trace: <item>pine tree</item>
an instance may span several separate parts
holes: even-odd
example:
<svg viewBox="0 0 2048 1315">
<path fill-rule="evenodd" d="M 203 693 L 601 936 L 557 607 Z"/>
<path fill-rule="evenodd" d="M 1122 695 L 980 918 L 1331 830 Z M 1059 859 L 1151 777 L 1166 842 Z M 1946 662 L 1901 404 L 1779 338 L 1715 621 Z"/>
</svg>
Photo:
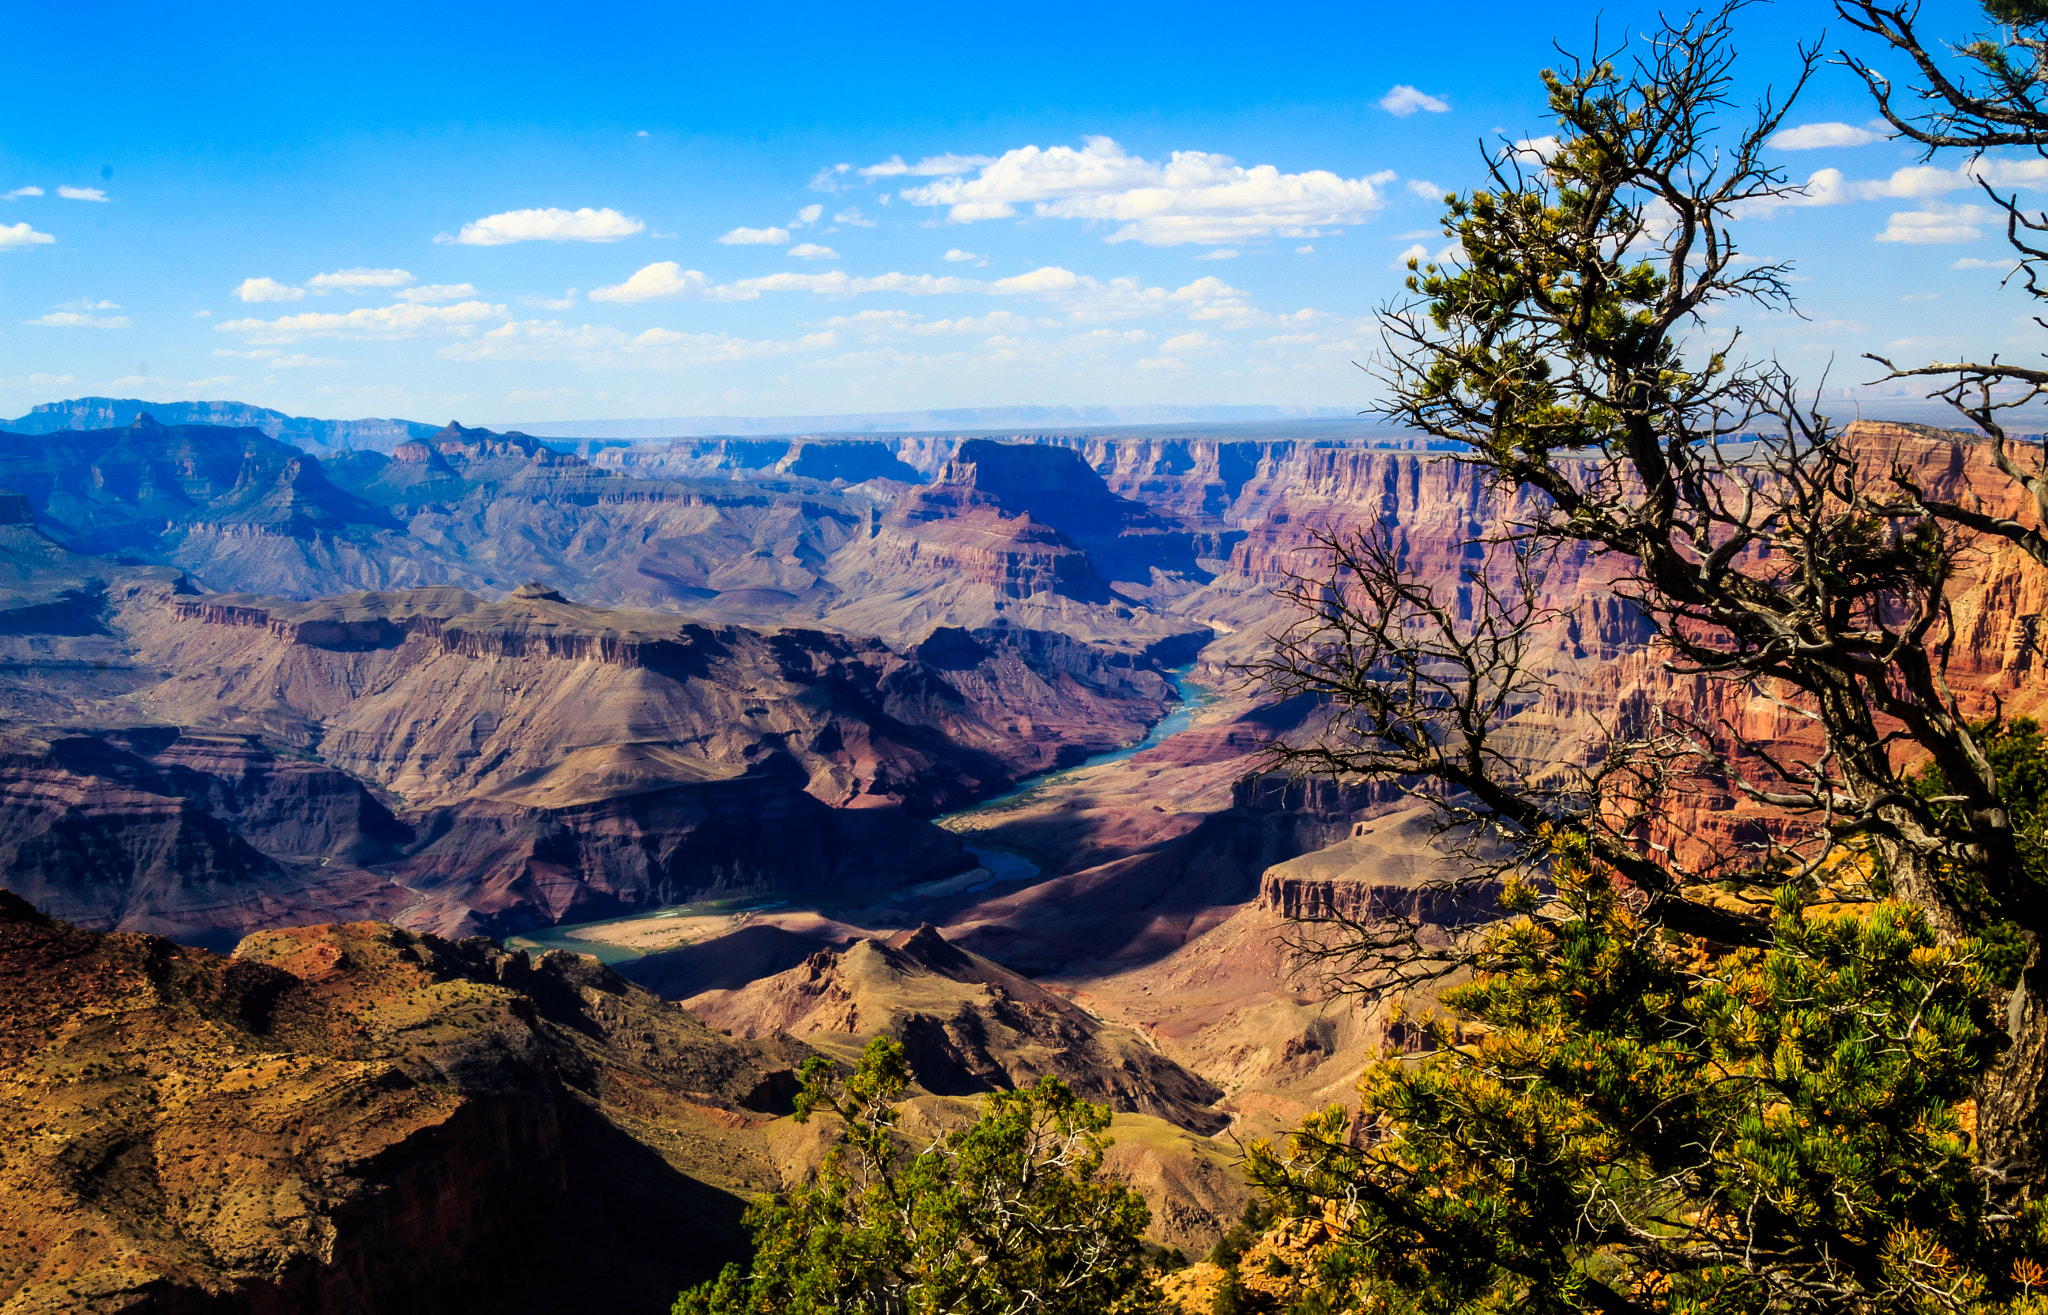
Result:
<svg viewBox="0 0 2048 1315">
<path fill-rule="evenodd" d="M 902 1045 L 879 1037 L 866 1047 L 854 1072 L 841 1084 L 830 1061 L 815 1057 L 805 1064 L 795 1118 L 802 1123 L 820 1112 L 840 1120 L 842 1135 L 814 1180 L 784 1195 L 757 1197 L 744 1216 L 756 1250 L 750 1267 L 729 1264 L 719 1278 L 679 1296 L 674 1315 L 811 1315 L 824 1312 L 910 1315 L 1144 1315 L 1158 1306 L 1142 1238 L 1150 1213 L 1137 1193 L 1100 1177 L 1111 1112 L 1080 1100 L 1058 1078 L 1044 1077 L 1028 1089 L 990 1094 L 977 1120 L 912 1154 L 894 1129 L 910 1077 Z"/>
</svg>

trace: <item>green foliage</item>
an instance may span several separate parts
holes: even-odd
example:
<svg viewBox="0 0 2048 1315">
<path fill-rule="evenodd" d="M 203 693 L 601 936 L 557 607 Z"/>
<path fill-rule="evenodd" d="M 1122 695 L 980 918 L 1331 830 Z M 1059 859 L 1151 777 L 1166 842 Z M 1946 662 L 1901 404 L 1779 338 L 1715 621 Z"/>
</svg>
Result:
<svg viewBox="0 0 2048 1315">
<path fill-rule="evenodd" d="M 1643 925 L 1575 836 L 1556 835 L 1552 909 L 1503 921 L 1486 936 L 1473 982 L 1447 994 L 1433 1054 L 1381 1061 L 1360 1083 L 1373 1136 L 1357 1146 L 1341 1106 L 1310 1119 L 1282 1151 L 1255 1146 L 1253 1174 L 1277 1201 L 1302 1214 L 1349 1201 L 1347 1228 L 1318 1258 L 1322 1290 L 1425 1312 L 1518 1310 L 1533 1315 L 1634 1304 L 1652 1311 L 1958 1310 L 2022 1296 L 2011 1276 L 2048 1244 L 2038 1225 L 1998 1240 L 1988 1223 L 1962 1112 L 1973 1079 L 1995 1053 L 1979 945 L 1939 948 L 1917 910 L 1887 903 L 1860 915 L 1812 916 L 1788 890 L 1776 904 L 1773 946 L 1714 955 Z"/>
<path fill-rule="evenodd" d="M 746 1211 L 756 1250 L 751 1270 L 729 1264 L 719 1278 L 679 1296 L 674 1315 L 810 1315 L 829 1311 L 905 1315 L 1016 1315 L 1138 1315 L 1158 1305 L 1141 1237 L 1150 1215 L 1136 1192 L 1099 1180 L 1110 1111 L 1081 1101 L 1061 1081 L 1047 1076 L 1027 1090 L 991 1094 L 978 1120 L 914 1155 L 900 1145 L 895 1107 L 910 1081 L 902 1046 L 880 1037 L 870 1043 L 842 1087 L 829 1060 L 808 1061 L 796 1110 L 799 1122 L 821 1112 L 839 1117 L 844 1132 L 814 1181 L 778 1199 L 761 1196 Z"/>
<path fill-rule="evenodd" d="M 2034 719 L 2022 717 L 2006 722 L 1983 722 L 1969 728 L 1993 768 L 2000 802 L 2010 814 L 2021 860 L 2020 875 L 2037 899 L 2048 892 L 2048 850 L 2048 738 Z M 2031 949 L 2022 930 L 2010 921 L 1989 919 L 1983 932 L 1985 965 L 1993 980 L 2009 987 L 2027 960 Z M 1991 901 L 1979 877 L 1951 865 L 1944 875 L 1964 907 L 1982 911 Z M 1930 763 L 1912 778 L 1913 788 L 1922 798 L 1939 801 L 1952 794 L 1951 786 L 1938 765 Z M 1959 811 L 1953 803 L 1936 803 L 1938 813 L 1959 818 Z"/>
<path fill-rule="evenodd" d="M 2048 0 L 1986 0 L 1984 7 L 1987 16 L 1996 22 L 2010 24 L 2036 24 L 2048 22 Z"/>
</svg>

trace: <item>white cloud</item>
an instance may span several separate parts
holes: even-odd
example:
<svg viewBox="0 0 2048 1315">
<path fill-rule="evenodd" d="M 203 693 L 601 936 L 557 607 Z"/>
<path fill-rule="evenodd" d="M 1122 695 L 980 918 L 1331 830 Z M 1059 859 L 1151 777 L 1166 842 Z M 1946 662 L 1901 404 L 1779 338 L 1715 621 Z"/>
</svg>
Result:
<svg viewBox="0 0 2048 1315">
<path fill-rule="evenodd" d="M 1170 338 L 1161 344 L 1160 351 L 1162 355 L 1171 355 L 1176 352 L 1198 350 L 1214 345 L 1214 341 L 1206 333 L 1195 331 Z"/>
<path fill-rule="evenodd" d="M 805 293 L 837 299 L 881 292 L 917 296 L 978 294 L 999 297 L 1035 297 L 1055 303 L 1074 324 L 1170 314 L 1227 328 L 1285 320 L 1256 309 L 1244 291 L 1209 276 L 1170 291 L 1129 277 L 1101 280 L 1052 265 L 997 281 L 899 272 L 856 277 L 837 270 L 814 273 L 784 272 L 718 284 L 699 271 L 684 269 L 674 262 L 661 262 L 644 267 L 622 284 L 592 291 L 590 300 L 622 303 L 685 298 L 711 302 L 753 301 L 772 293 Z M 1316 312 L 1302 311 L 1295 318 L 1313 317 Z"/>
<path fill-rule="evenodd" d="M 677 262 L 667 261 L 645 266 L 620 285 L 596 288 L 588 295 L 593 302 L 630 303 L 695 296 L 711 285 L 711 280 L 700 271 L 683 269 Z"/>
<path fill-rule="evenodd" d="M 381 269 L 359 267 L 318 274 L 308 280 L 307 287 L 317 292 L 338 291 L 358 292 L 363 290 L 402 287 L 413 283 L 415 276 L 403 269 Z"/>
<path fill-rule="evenodd" d="M 956 294 L 980 291 L 983 286 L 977 281 L 953 277 L 893 272 L 877 276 L 849 277 L 840 271 L 816 274 L 779 273 L 759 278 L 743 279 L 713 288 L 708 295 L 711 300 L 724 301 L 755 300 L 764 292 L 805 291 L 831 296 L 845 296 L 873 292 L 897 292 L 915 296 Z"/>
<path fill-rule="evenodd" d="M 1747 205 L 1741 212 L 1746 216 L 1768 216 L 1783 207 L 1840 205 L 1862 200 L 1929 198 L 1979 186 L 1980 180 L 1998 187 L 2036 189 L 2048 185 L 2048 159 L 1986 159 L 1970 162 L 1954 170 L 1925 165 L 1901 167 L 1882 180 L 1849 180 L 1840 169 L 1828 168 L 1813 171 L 1797 196 Z"/>
<path fill-rule="evenodd" d="M 801 208 L 789 226 L 793 229 L 813 225 L 820 219 L 824 208 L 821 204 L 814 203 Z"/>
<path fill-rule="evenodd" d="M 9 201 L 29 197 L 40 197 L 45 195 L 44 189 L 38 186 L 29 185 L 14 189 L 0 196 L 0 198 Z"/>
<path fill-rule="evenodd" d="M 530 297 L 519 297 L 521 304 L 541 308 L 560 310 L 571 308 L 576 304 L 578 289 L 570 288 L 561 298 Z"/>
<path fill-rule="evenodd" d="M 480 324 L 507 318 L 506 308 L 472 300 L 445 307 L 401 304 L 377 308 L 363 307 L 344 313 L 307 312 L 274 320 L 248 319 L 226 321 L 216 325 L 216 331 L 238 334 L 257 342 L 288 343 L 308 337 L 332 337 L 362 339 L 402 338 L 437 332 L 463 336 L 474 332 Z"/>
<path fill-rule="evenodd" d="M 232 295 L 245 303 L 268 302 L 285 302 L 302 300 L 307 294 L 304 288 L 284 284 L 267 276 L 247 278 L 232 291 Z"/>
<path fill-rule="evenodd" d="M 1451 107 L 1447 101 L 1420 91 L 1415 87 L 1404 84 L 1397 84 L 1378 101 L 1379 107 L 1396 116 L 1405 118 L 1420 110 L 1436 113 L 1447 112 Z"/>
<path fill-rule="evenodd" d="M 1398 254 L 1388 267 L 1392 269 L 1405 269 L 1409 261 L 1427 262 L 1430 258 L 1429 248 L 1418 243 L 1408 247 Z"/>
<path fill-rule="evenodd" d="M 1886 228 L 1874 237 L 1875 241 L 1911 244 L 1947 244 L 1978 240 L 1983 235 L 1977 225 L 1992 221 L 1991 211 L 1973 204 L 1954 205 L 1936 201 L 1919 210 L 1892 213 Z"/>
<path fill-rule="evenodd" d="M 674 262 L 660 262 L 643 268 L 621 285 L 594 290 L 590 295 L 592 301 L 629 302 L 685 298 L 724 302 L 756 300 L 768 292 L 807 292 L 830 296 L 848 296 L 874 292 L 897 292 L 913 295 L 939 295 L 989 291 L 980 281 L 953 277 L 893 272 L 876 276 L 852 277 L 838 271 L 809 274 L 787 272 L 717 284 L 699 271 L 683 269 Z"/>
<path fill-rule="evenodd" d="M 52 235 L 34 230 L 26 221 L 10 225 L 0 225 L 0 251 L 35 245 L 55 243 L 56 239 Z"/>
<path fill-rule="evenodd" d="M 627 217 L 610 208 L 596 209 L 586 207 L 571 211 L 559 208 L 529 209 L 503 212 L 466 224 L 455 237 L 437 236 L 436 241 L 469 245 L 492 246 L 539 240 L 559 242 L 573 241 L 612 242 L 645 232 L 645 225 L 640 219 Z"/>
<path fill-rule="evenodd" d="M 740 227 L 734 229 L 716 239 L 720 244 L 737 245 L 784 244 L 791 240 L 789 230 L 772 226 L 760 229 Z"/>
<path fill-rule="evenodd" d="M 1108 241 L 1136 240 L 1152 245 L 1219 244 L 1270 235 L 1315 236 L 1321 226 L 1360 223 L 1384 206 L 1383 186 L 1395 176 L 1390 170 L 1351 180 L 1323 170 L 1285 175 L 1269 164 L 1244 169 L 1226 156 L 1202 152 L 1176 152 L 1164 164 L 1129 155 L 1109 137 L 1089 137 L 1082 148 L 1028 146 L 1007 152 L 970 178 L 950 177 L 900 193 L 914 204 L 945 207 L 949 221 L 963 223 L 1012 217 L 1026 204 L 1040 217 L 1121 222 Z"/>
<path fill-rule="evenodd" d="M 1070 342 L 1094 346 L 1134 346 L 1150 342 L 1153 336 L 1146 331 L 1134 329 L 1122 330 L 1097 329 L 1072 336 Z M 1203 335 L 1186 335 L 1192 337 L 1203 337 Z"/>
<path fill-rule="evenodd" d="M 899 155 L 887 161 L 858 170 L 861 176 L 869 178 L 903 176 L 958 176 L 970 170 L 983 167 L 996 162 L 994 157 L 978 155 L 961 155 L 949 153 L 923 159 L 915 164 L 906 164 Z"/>
<path fill-rule="evenodd" d="M 1135 367 L 1139 370 L 1148 372 L 1159 371 L 1173 372 L 1186 370 L 1188 367 L 1185 362 L 1169 357 L 1157 357 L 1153 358 L 1142 358 L 1135 363 Z"/>
<path fill-rule="evenodd" d="M 60 310 L 51 312 L 32 320 L 24 321 L 25 324 L 53 327 L 77 327 L 107 329 L 117 329 L 130 327 L 130 320 L 124 316 L 97 317 L 87 313 Z"/>
<path fill-rule="evenodd" d="M 1557 152 L 1561 143 L 1556 135 L 1551 134 L 1543 136 L 1521 139 L 1514 142 L 1511 149 L 1512 156 L 1526 164 L 1544 166 Z"/>
<path fill-rule="evenodd" d="M 863 215 L 858 207 L 849 207 L 833 215 L 834 222 L 854 227 L 867 228 L 873 228 L 877 226 L 877 222 Z"/>
<path fill-rule="evenodd" d="M 1084 277 L 1058 266 L 1046 266 L 1028 273 L 998 280 L 990 286 L 990 291 L 999 295 L 1036 294 L 1074 291 L 1083 287 Z"/>
<path fill-rule="evenodd" d="M 392 294 L 399 300 L 416 303 L 439 303 L 473 299 L 479 296 L 478 290 L 469 282 L 452 285 L 436 284 L 405 289 Z"/>
<path fill-rule="evenodd" d="M 1448 190 L 1426 179 L 1409 179 L 1404 186 L 1413 195 L 1425 200 L 1435 202 L 1441 200 Z"/>
<path fill-rule="evenodd" d="M 1887 133 L 1840 122 L 1819 122 L 1782 130 L 1769 139 L 1767 144 L 1780 150 L 1800 150 L 1833 147 L 1850 147 L 1864 145 L 1886 140 Z"/>
<path fill-rule="evenodd" d="M 1311 243 L 1294 248 L 1294 254 L 1301 255 L 1306 255 L 1313 254 L 1316 249 Z"/>
<path fill-rule="evenodd" d="M 1212 261 L 1233 259 L 1238 257 L 1239 251 L 1229 248 L 1218 248 L 1193 257 L 1197 260 Z"/>
<path fill-rule="evenodd" d="M 102 189 L 91 187 L 80 187 L 64 185 L 58 187 L 57 194 L 60 198 L 104 203 L 110 200 Z"/>
<path fill-rule="evenodd" d="M 1957 270 L 1975 270 L 1994 269 L 2004 271 L 2016 268 L 2020 262 L 2016 259 L 1988 259 L 1973 257 L 1962 257 L 1953 262 L 1949 268 Z"/>
<path fill-rule="evenodd" d="M 838 191 L 844 186 L 843 179 L 852 169 L 851 163 L 841 163 L 834 166 L 828 166 L 819 170 L 809 182 L 810 189 L 830 193 Z"/>
<path fill-rule="evenodd" d="M 958 248 L 950 248 L 942 257 L 945 261 L 955 263 L 968 262 L 985 263 L 986 257 L 980 254 L 974 253 Z"/>
<path fill-rule="evenodd" d="M 211 309 L 203 309 L 192 312 L 192 317 L 197 318 L 210 318 L 212 314 Z"/>
<path fill-rule="evenodd" d="M 1906 302 L 1918 302 L 1938 300 L 1941 295 L 1937 293 L 1920 293 L 1916 294 L 1903 294 L 1900 299 Z"/>
<path fill-rule="evenodd" d="M 838 253 L 830 247 L 811 243 L 803 243 L 792 247 L 786 254 L 790 257 L 809 260 L 822 259 L 838 259 Z"/>
<path fill-rule="evenodd" d="M 110 300 L 85 297 L 52 307 L 52 309 L 81 311 L 112 310 L 120 309 L 119 305 Z"/>
</svg>

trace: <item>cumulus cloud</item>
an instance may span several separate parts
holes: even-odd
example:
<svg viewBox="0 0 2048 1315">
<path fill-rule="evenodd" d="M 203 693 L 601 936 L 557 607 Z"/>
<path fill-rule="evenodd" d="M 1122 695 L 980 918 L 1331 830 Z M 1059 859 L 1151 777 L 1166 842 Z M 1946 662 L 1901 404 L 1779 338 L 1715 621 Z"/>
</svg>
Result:
<svg viewBox="0 0 2048 1315">
<path fill-rule="evenodd" d="M 1171 355 L 1177 352 L 1199 350 L 1213 345 L 1214 341 L 1205 332 L 1195 331 L 1167 339 L 1160 347 L 1161 355 Z"/>
<path fill-rule="evenodd" d="M 772 226 L 760 229 L 743 227 L 733 229 L 716 239 L 720 244 L 739 245 L 787 244 L 791 239 L 788 229 Z"/>
<path fill-rule="evenodd" d="M 614 242 L 643 233 L 646 226 L 640 219 L 627 217 L 613 209 L 584 207 L 573 211 L 558 208 L 530 209 L 501 212 L 464 225 L 457 236 L 438 235 L 436 241 L 469 245 L 492 246 L 539 240 L 558 241 Z"/>
<path fill-rule="evenodd" d="M 810 189 L 830 193 L 838 191 L 845 185 L 845 179 L 854 167 L 849 163 L 840 163 L 819 170 L 811 179 L 809 185 Z"/>
<path fill-rule="evenodd" d="M 414 275 L 404 269 L 358 267 L 318 274 L 308 280 L 307 287 L 317 292 L 338 291 L 359 292 L 364 290 L 403 287 L 414 282 Z"/>
<path fill-rule="evenodd" d="M 687 298 L 723 302 L 756 300 L 769 292 L 808 292 L 829 296 L 848 296 L 874 292 L 897 292 L 913 295 L 959 294 L 987 290 L 979 281 L 951 277 L 893 272 L 876 276 L 853 277 L 839 271 L 808 274 L 788 272 L 718 284 L 697 270 L 684 270 L 674 262 L 660 262 L 642 268 L 623 284 L 594 290 L 590 295 L 592 301 L 629 302 Z"/>
<path fill-rule="evenodd" d="M 980 264 L 986 261 L 986 256 L 957 248 L 950 248 L 942 257 L 945 261 L 954 263 L 971 262 Z"/>
<path fill-rule="evenodd" d="M 1405 269 L 1409 261 L 1427 262 L 1431 254 L 1425 245 L 1418 243 L 1408 247 L 1398 254 L 1388 267 L 1392 269 Z"/>
<path fill-rule="evenodd" d="M 960 223 L 1014 217 L 1027 204 L 1037 216 L 1120 223 L 1107 241 L 1141 241 L 1149 245 L 1220 244 L 1270 235 L 1315 236 L 1321 227 L 1362 222 L 1384 206 L 1383 186 L 1396 176 L 1389 170 L 1350 180 L 1325 170 L 1286 175 L 1270 164 L 1244 168 L 1225 155 L 1177 151 L 1164 163 L 1133 156 L 1108 137 L 1088 137 L 1082 148 L 1028 146 L 1007 152 L 968 177 L 953 175 L 900 193 L 915 204 L 945 208 L 949 221 Z"/>
<path fill-rule="evenodd" d="M 120 309 L 118 304 L 106 299 L 96 299 L 85 297 L 52 307 L 51 309 L 81 311 L 110 310 Z"/>
<path fill-rule="evenodd" d="M 1819 122 L 1781 130 L 1770 138 L 1767 144 L 1780 150 L 1801 150 L 1834 147 L 1853 147 L 1886 140 L 1888 133 L 1839 122 Z"/>
<path fill-rule="evenodd" d="M 1428 201 L 1440 201 L 1446 194 L 1448 190 L 1431 181 L 1423 179 L 1410 179 L 1405 184 L 1406 189 L 1413 195 Z"/>
<path fill-rule="evenodd" d="M 575 305 L 578 295 L 578 289 L 572 287 L 560 298 L 533 297 L 519 297 L 521 304 L 534 307 L 557 310 L 569 309 Z"/>
<path fill-rule="evenodd" d="M 22 198 L 33 197 L 40 197 L 45 195 L 44 189 L 38 186 L 29 185 L 14 189 L 0 196 L 0 198 L 10 201 Z"/>
<path fill-rule="evenodd" d="M 1235 259 L 1240 254 L 1237 250 L 1229 248 L 1218 248 L 1194 257 L 1195 260 L 1212 261 Z"/>
<path fill-rule="evenodd" d="M 655 300 L 683 298 L 698 295 L 712 282 L 702 271 L 683 269 L 677 262 L 665 261 L 643 267 L 622 284 L 594 289 L 588 296 L 595 302 L 634 303 Z"/>
<path fill-rule="evenodd" d="M 789 225 L 792 229 L 814 225 L 822 215 L 824 207 L 820 204 L 814 203 L 801 208 Z"/>
<path fill-rule="evenodd" d="M 246 303 L 267 302 L 285 302 L 302 300 L 307 294 L 305 288 L 283 284 L 272 278 L 266 276 L 247 278 L 233 290 L 231 295 Z"/>
<path fill-rule="evenodd" d="M 1741 213 L 1766 216 L 1783 207 L 1842 205 L 1862 200 L 1931 198 L 1959 190 L 1978 188 L 1981 182 L 2008 189 L 2038 189 L 2048 185 L 2048 159 L 2017 159 L 1983 158 L 1952 169 L 1920 164 L 1899 168 L 1883 179 L 1853 180 L 1834 167 L 1814 171 L 1796 194 L 1776 200 L 1748 204 Z"/>
<path fill-rule="evenodd" d="M 9 225 L 0 225 L 0 250 L 16 249 L 33 245 L 50 244 L 57 240 L 52 235 L 34 230 L 29 223 L 24 221 Z"/>
<path fill-rule="evenodd" d="M 477 326 L 508 318 L 505 308 L 476 300 L 447 306 L 400 304 L 384 307 L 363 307 L 343 313 L 307 312 L 268 321 L 253 318 L 225 321 L 215 326 L 216 331 L 237 334 L 256 342 L 289 343 L 308 337 L 330 337 L 359 339 L 393 339 L 436 333 L 464 336 L 474 332 Z"/>
<path fill-rule="evenodd" d="M 2020 262 L 2016 259 L 1988 259 L 1973 257 L 1962 257 L 1953 262 L 1949 268 L 1957 270 L 1973 270 L 1994 269 L 2005 271 L 2016 268 Z"/>
<path fill-rule="evenodd" d="M 1171 357 L 1155 357 L 1153 358 L 1142 358 L 1134 364 L 1137 369 L 1143 371 L 1185 371 L 1188 367 L 1185 362 Z"/>
<path fill-rule="evenodd" d="M 877 226 L 877 222 L 865 216 L 858 207 L 848 207 L 833 215 L 834 222 L 854 227 L 872 228 Z"/>
<path fill-rule="evenodd" d="M 1029 297 L 1049 301 L 1064 312 L 1069 323 L 1089 323 L 1148 316 L 1175 315 L 1225 328 L 1284 320 L 1256 309 L 1248 294 L 1214 277 L 1203 277 L 1175 290 L 1148 285 L 1129 277 L 1101 280 L 1053 265 L 995 281 L 951 276 L 894 272 L 871 276 L 852 276 L 837 270 L 814 273 L 784 272 L 718 284 L 700 271 L 684 269 L 674 262 L 661 262 L 644 267 L 622 284 L 592 291 L 592 301 L 627 303 L 672 299 L 724 302 L 751 301 L 773 293 L 804 293 L 837 299 L 884 292 L 916 296 L 981 294 L 996 297 Z"/>
<path fill-rule="evenodd" d="M 870 178 L 904 176 L 953 176 L 994 163 L 995 157 L 947 153 L 922 159 L 914 164 L 906 164 L 900 156 L 894 156 L 888 161 L 862 168 L 858 171 L 861 176 Z"/>
<path fill-rule="evenodd" d="M 58 187 L 57 194 L 59 198 L 103 203 L 110 201 L 102 189 L 94 187 L 82 187 L 63 185 Z"/>
<path fill-rule="evenodd" d="M 1299 255 L 1309 255 L 1314 253 L 1316 249 L 1313 244 L 1305 244 L 1294 248 L 1293 253 Z"/>
<path fill-rule="evenodd" d="M 1559 138 L 1552 133 L 1538 137 L 1519 139 L 1512 144 L 1511 153 L 1514 158 L 1530 165 L 1546 166 L 1559 149 L 1561 144 Z"/>
<path fill-rule="evenodd" d="M 1420 110 L 1435 113 L 1447 112 L 1451 107 L 1447 101 L 1423 92 L 1415 87 L 1404 84 L 1397 84 L 1377 102 L 1380 107 L 1395 116 L 1405 118 Z"/>
<path fill-rule="evenodd" d="M 838 259 L 838 253 L 829 247 L 812 243 L 802 243 L 791 248 L 786 254 L 793 258 L 810 260 L 823 259 Z"/>
<path fill-rule="evenodd" d="M 478 290 L 469 282 L 452 285 L 436 284 L 404 289 L 393 294 L 397 299 L 414 303 L 431 304 L 473 299 L 479 296 Z"/>
<path fill-rule="evenodd" d="M 130 320 L 124 316 L 95 316 L 88 313 L 66 310 L 56 310 L 35 319 L 23 322 L 29 325 L 81 328 L 117 329 L 130 327 Z"/>
<path fill-rule="evenodd" d="M 1935 201 L 1918 210 L 1892 213 L 1886 228 L 1874 237 L 1875 241 L 1911 244 L 1950 244 L 1977 240 L 1983 235 L 1978 225 L 1991 221 L 1993 216 L 1986 208 L 1972 204 L 1956 205 Z"/>
</svg>

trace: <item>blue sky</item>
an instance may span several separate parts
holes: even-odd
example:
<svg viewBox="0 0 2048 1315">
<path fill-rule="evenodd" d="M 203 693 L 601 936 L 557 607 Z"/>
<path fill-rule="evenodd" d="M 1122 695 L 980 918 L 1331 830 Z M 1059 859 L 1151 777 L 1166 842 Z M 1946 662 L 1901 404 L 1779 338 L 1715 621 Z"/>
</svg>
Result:
<svg viewBox="0 0 2048 1315">
<path fill-rule="evenodd" d="M 1477 182 L 1480 140 L 1546 131 L 1537 73 L 1554 37 L 1582 47 L 1594 20 L 1639 31 L 1655 11 L 1646 4 L 829 6 L 243 6 L 176 3 L 16 5 L 8 18 L 17 87 L 0 132 L 0 328 L 0 416 L 64 396 L 230 397 L 302 414 L 491 422 L 591 417 L 802 414 L 1015 404 L 1368 404 L 1372 311 L 1398 291 L 1403 251 L 1439 249 L 1437 191 Z M 1870 377 L 1858 354 L 2034 356 L 2042 340 L 2018 294 L 1997 290 L 2005 244 L 1958 173 L 1921 171 L 1904 145 L 1880 140 L 1779 152 L 1796 182 L 1817 174 L 1816 200 L 1742 225 L 1747 252 L 1798 261 L 1803 320 L 1738 314 L 1755 348 L 1840 385 Z M 1819 34 L 1829 7 L 1804 0 L 1752 8 L 1742 20 L 1743 74 L 1757 86 L 1785 78 L 1795 41 Z M 1847 72 L 1825 70 L 1789 122 L 1843 125 L 1805 138 L 1855 142 L 1872 109 Z M 1969 4 L 1929 2 L 1928 31 L 1959 36 L 1981 23 Z M 2015 186 L 2048 185 L 2010 164 Z"/>
</svg>

